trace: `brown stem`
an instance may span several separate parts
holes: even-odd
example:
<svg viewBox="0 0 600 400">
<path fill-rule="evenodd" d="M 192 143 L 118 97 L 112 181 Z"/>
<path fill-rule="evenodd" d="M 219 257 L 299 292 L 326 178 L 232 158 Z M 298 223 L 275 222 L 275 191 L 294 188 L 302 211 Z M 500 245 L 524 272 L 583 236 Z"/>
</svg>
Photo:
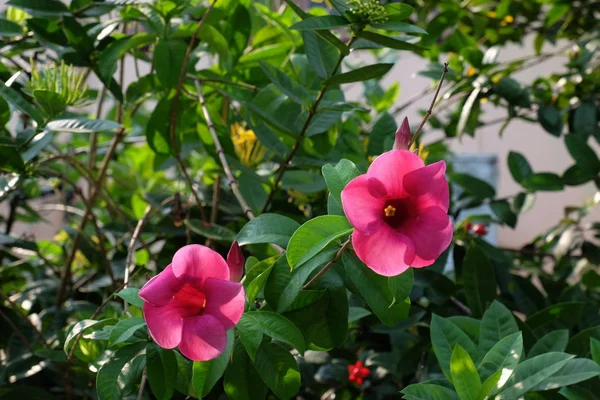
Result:
<svg viewBox="0 0 600 400">
<path fill-rule="evenodd" d="M 309 288 L 332 266 L 340 259 L 344 252 L 351 244 L 351 240 L 350 238 L 345 242 L 343 243 L 341 247 L 335 255 L 332 260 L 327 263 L 309 282 L 302 287 L 302 290 L 305 290 Z"/>
<path fill-rule="evenodd" d="M 266 212 L 270 205 L 286 170 L 290 165 L 302 142 L 305 136 L 309 126 L 317 112 L 318 107 L 329 87 L 325 85 L 319 92 L 315 101 L 309 110 L 307 118 L 290 152 L 286 158 L 281 164 L 271 191 L 270 192 L 265 203 L 262 208 L 261 213 Z M 332 71 L 331 76 L 335 75 L 345 56 L 342 52 L 340 55 Z M 347 47 L 350 48 L 357 38 L 356 36 L 354 36 L 347 42 Z"/>
<path fill-rule="evenodd" d="M 141 400 L 144 398 L 143 397 L 145 386 L 147 379 L 147 369 L 148 368 L 144 367 L 140 384 L 139 390 L 137 396 L 137 400 Z"/>
<path fill-rule="evenodd" d="M 135 244 L 137 240 L 141 233 L 143 225 L 149 216 L 152 209 L 151 205 L 148 204 L 141 219 L 138 222 L 133 233 L 128 247 L 128 251 L 125 264 L 124 278 L 123 287 L 127 287 L 130 279 L 130 270 L 133 265 L 134 268 L 135 264 L 133 261 L 134 250 Z M 124 311 L 127 313 L 128 306 L 126 301 L 124 304 Z"/>
<path fill-rule="evenodd" d="M 71 268 L 77 252 L 78 246 L 89 218 L 92 212 L 92 208 L 99 193 L 100 193 L 103 180 L 106 173 L 113 154 L 114 153 L 121 138 L 124 134 L 124 128 L 120 128 L 113 138 L 110 146 L 105 156 L 97 179 L 94 184 L 93 189 L 88 200 L 88 206 L 82 219 L 78 227 L 77 232 L 73 240 L 72 247 L 65 264 L 65 269 L 62 277 L 62 281 L 57 298 L 56 305 L 60 306 L 65 299 L 67 288 L 71 280 Z"/>
<path fill-rule="evenodd" d="M 448 62 L 444 62 L 444 69 L 437 88 L 430 106 L 425 115 L 421 123 L 414 134 L 409 143 L 408 146 L 409 149 L 415 143 L 419 136 L 423 127 L 431 115 L 438 96 L 444 81 L 446 75 L 448 71 Z"/>
<path fill-rule="evenodd" d="M 192 51 L 196 42 L 198 34 L 204 23 L 216 4 L 217 0 L 213 0 L 207 10 L 197 24 L 196 28 L 193 33 L 183 59 L 173 100 L 170 112 L 170 124 L 169 129 L 170 139 L 174 157 L 189 186 L 192 193 L 199 207 L 202 221 L 207 222 L 206 217 L 202 202 L 195 190 L 193 183 L 180 156 L 176 135 L 177 112 L 178 112 L 179 101 L 186 75 L 186 71 Z"/>
<path fill-rule="evenodd" d="M 472 316 L 472 312 L 471 311 L 468 307 L 453 296 L 450 296 L 450 301 L 462 312 L 466 315 L 468 316 Z"/>
</svg>

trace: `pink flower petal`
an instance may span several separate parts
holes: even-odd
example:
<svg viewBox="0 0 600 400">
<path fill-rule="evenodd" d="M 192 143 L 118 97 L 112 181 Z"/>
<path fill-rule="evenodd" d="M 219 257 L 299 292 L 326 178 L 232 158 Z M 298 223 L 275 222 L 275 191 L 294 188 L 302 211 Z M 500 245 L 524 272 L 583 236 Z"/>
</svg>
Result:
<svg viewBox="0 0 600 400">
<path fill-rule="evenodd" d="M 376 231 L 379 227 L 382 221 L 382 211 L 384 204 L 384 199 L 376 198 L 371 195 L 368 188 L 367 174 L 356 177 L 352 180 L 348 184 L 343 190 L 341 194 L 342 203 L 344 211 L 350 222 L 357 230 L 366 233 L 370 233 Z"/>
<path fill-rule="evenodd" d="M 227 343 L 227 337 L 225 329 L 218 319 L 211 315 L 206 314 L 201 316 L 188 318 L 184 320 L 183 334 L 179 348 L 182 354 L 192 360 L 197 361 L 205 361 L 213 359 L 217 357 L 225 350 Z"/>
<path fill-rule="evenodd" d="M 379 199 L 384 198 L 387 196 L 387 190 L 385 186 L 378 178 L 374 177 L 369 177 L 367 180 L 367 186 L 370 194 L 374 197 Z"/>
<path fill-rule="evenodd" d="M 405 175 L 417 169 L 424 167 L 423 161 L 415 154 L 406 150 L 393 150 L 383 154 L 376 158 L 369 168 L 367 174 L 370 177 L 378 178 L 384 184 L 387 189 L 388 197 L 395 198 L 402 198 L 406 196 L 403 186 L 403 180 Z"/>
<path fill-rule="evenodd" d="M 413 267 L 424 267 L 432 264 L 449 245 L 451 243 L 453 232 L 452 225 L 449 217 L 444 210 L 438 207 L 432 207 L 420 212 L 418 218 L 410 222 L 403 228 L 403 232 L 411 238 L 415 246 L 416 256 L 412 264 Z"/>
<path fill-rule="evenodd" d="M 171 349 L 176 347 L 180 343 L 182 336 L 183 321 L 179 312 L 172 301 L 168 304 L 161 307 L 156 307 L 149 303 L 144 303 L 143 309 L 143 313 L 150 333 L 155 342 L 160 346 L 166 349 Z"/>
<path fill-rule="evenodd" d="M 172 264 L 170 264 L 161 272 L 149 280 L 139 291 L 139 296 L 144 300 L 156 306 L 165 306 L 169 301 L 183 286 L 183 282 L 176 278 L 173 272 Z"/>
<path fill-rule="evenodd" d="M 420 169 L 415 170 L 405 175 L 403 183 L 405 191 L 410 195 L 415 197 L 415 203 L 419 209 L 423 209 L 431 207 L 438 207 L 447 212 L 449 204 L 449 190 L 448 183 L 445 177 L 446 165 L 444 161 L 440 161 Z"/>
<path fill-rule="evenodd" d="M 178 250 L 175 254 L 172 262 L 174 276 L 186 283 L 196 285 L 200 288 L 206 278 L 215 278 L 229 280 L 230 276 L 229 267 L 221 255 L 206 246 L 198 245 L 187 245 Z"/>
<path fill-rule="evenodd" d="M 352 235 L 352 242 L 354 250 L 360 259 L 371 269 L 378 274 L 385 276 L 394 276 L 400 274 L 409 268 L 415 257 L 415 247 L 410 238 L 405 235 L 394 230 L 385 224 L 382 224 L 379 230 L 370 235 L 366 235 L 356 230 Z"/>
<path fill-rule="evenodd" d="M 230 329 L 238 323 L 244 311 L 245 301 L 245 293 L 243 287 L 240 283 L 211 278 L 205 281 L 203 289 L 206 296 L 206 303 L 204 313 L 216 317 L 226 329 Z"/>
</svg>

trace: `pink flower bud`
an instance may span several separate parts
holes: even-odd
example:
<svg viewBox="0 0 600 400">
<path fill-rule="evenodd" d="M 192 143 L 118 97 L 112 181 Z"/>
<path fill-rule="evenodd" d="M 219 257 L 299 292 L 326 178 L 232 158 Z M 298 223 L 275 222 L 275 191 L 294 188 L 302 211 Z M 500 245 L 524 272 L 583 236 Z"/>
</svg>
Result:
<svg viewBox="0 0 600 400">
<path fill-rule="evenodd" d="M 237 242 L 238 241 L 234 241 L 227 255 L 227 263 L 229 267 L 230 271 L 230 280 L 232 281 L 239 282 L 241 279 L 243 274 L 244 268 L 245 259 Z"/>
<path fill-rule="evenodd" d="M 407 118 L 405 117 L 399 128 L 397 130 L 395 136 L 395 140 L 393 146 L 393 150 L 408 150 L 408 144 L 410 140 L 411 134 L 409 123 Z"/>
</svg>

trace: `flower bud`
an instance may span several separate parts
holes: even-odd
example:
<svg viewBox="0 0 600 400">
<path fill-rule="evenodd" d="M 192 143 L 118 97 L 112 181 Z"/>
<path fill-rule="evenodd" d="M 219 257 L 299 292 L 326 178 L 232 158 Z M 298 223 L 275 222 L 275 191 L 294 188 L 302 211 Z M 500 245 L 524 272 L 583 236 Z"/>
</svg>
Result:
<svg viewBox="0 0 600 400">
<path fill-rule="evenodd" d="M 481 224 L 474 224 L 472 228 L 473 233 L 479 236 L 484 236 L 488 233 L 487 228 L 485 225 Z"/>
<path fill-rule="evenodd" d="M 245 259 L 237 242 L 238 241 L 234 241 L 227 255 L 227 263 L 229 267 L 230 271 L 230 281 L 240 282 L 243 274 L 244 268 Z"/>
<path fill-rule="evenodd" d="M 408 150 L 408 145 L 410 140 L 411 134 L 409 123 L 407 118 L 405 117 L 399 128 L 397 130 L 395 136 L 395 140 L 393 146 L 393 150 Z"/>
</svg>

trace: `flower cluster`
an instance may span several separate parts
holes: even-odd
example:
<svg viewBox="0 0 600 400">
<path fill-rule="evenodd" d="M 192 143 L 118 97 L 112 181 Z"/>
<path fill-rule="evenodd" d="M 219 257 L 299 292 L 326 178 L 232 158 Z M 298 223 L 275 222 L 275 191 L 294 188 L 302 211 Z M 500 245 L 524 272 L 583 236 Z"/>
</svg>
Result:
<svg viewBox="0 0 600 400">
<path fill-rule="evenodd" d="M 231 136 L 235 152 L 242 164 L 248 167 L 252 167 L 262 162 L 267 152 L 267 150 L 257 138 L 253 130 L 247 129 L 245 128 L 245 124 L 235 123 L 231 125 Z"/>
<path fill-rule="evenodd" d="M 348 380 L 352 383 L 358 385 L 362 385 L 364 382 L 364 378 L 368 377 L 371 373 L 368 368 L 364 367 L 363 362 L 359 360 L 354 364 L 348 366 L 348 370 L 349 376 Z"/>
<path fill-rule="evenodd" d="M 350 9 L 350 13 L 351 13 L 357 17 L 362 21 L 372 24 L 384 23 L 388 20 L 387 13 L 385 9 L 378 0 L 348 0 L 348 4 L 354 7 Z"/>
</svg>

